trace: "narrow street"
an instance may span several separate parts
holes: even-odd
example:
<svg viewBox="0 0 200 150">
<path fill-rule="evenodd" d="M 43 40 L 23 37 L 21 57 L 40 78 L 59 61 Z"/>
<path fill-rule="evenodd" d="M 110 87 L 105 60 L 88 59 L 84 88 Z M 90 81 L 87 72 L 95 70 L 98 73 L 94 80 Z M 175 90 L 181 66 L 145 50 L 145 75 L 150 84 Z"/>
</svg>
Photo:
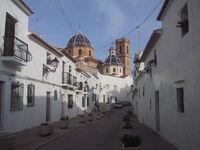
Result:
<svg viewBox="0 0 200 150">
<path fill-rule="evenodd" d="M 127 113 L 128 109 L 127 106 L 126 108 L 120 109 L 115 109 L 113 113 L 112 113 L 110 117 L 106 117 L 100 120 L 96 120 L 90 123 L 88 123 L 81 127 L 77 129 L 76 129 L 60 138 L 40 148 L 40 150 L 68 150 L 66 149 L 73 150 L 120 150 L 121 148 L 121 138 L 123 134 L 122 125 L 122 120 L 123 116 Z M 177 150 L 174 146 L 165 140 L 155 132 L 154 131 L 139 123 L 135 123 L 135 127 L 131 132 L 135 133 L 141 136 L 142 142 L 142 150 Z"/>
</svg>

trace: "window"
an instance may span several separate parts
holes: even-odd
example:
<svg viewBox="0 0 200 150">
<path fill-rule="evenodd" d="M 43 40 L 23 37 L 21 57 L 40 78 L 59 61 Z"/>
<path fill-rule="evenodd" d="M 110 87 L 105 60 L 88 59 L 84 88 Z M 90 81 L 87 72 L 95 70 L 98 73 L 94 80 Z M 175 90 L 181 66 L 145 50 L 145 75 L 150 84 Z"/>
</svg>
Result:
<svg viewBox="0 0 200 150">
<path fill-rule="evenodd" d="M 109 84 L 106 84 L 106 90 L 109 90 Z"/>
<path fill-rule="evenodd" d="M 91 50 L 89 50 L 89 56 L 91 56 Z"/>
<path fill-rule="evenodd" d="M 150 111 L 152 109 L 151 98 L 150 100 Z"/>
<path fill-rule="evenodd" d="M 34 106 L 35 94 L 35 85 L 29 84 L 27 87 L 27 106 L 32 107 L 30 106 Z"/>
<path fill-rule="evenodd" d="M 157 57 L 156 50 L 154 50 L 154 54 L 155 66 L 157 66 Z"/>
<path fill-rule="evenodd" d="M 79 49 L 79 53 L 78 53 L 80 57 L 82 54 L 82 49 Z"/>
<path fill-rule="evenodd" d="M 114 85 L 114 91 L 117 91 L 117 85 Z"/>
<path fill-rule="evenodd" d="M 115 73 L 116 72 L 116 68 L 113 68 L 113 72 Z"/>
<path fill-rule="evenodd" d="M 17 83 L 12 83 L 11 88 L 11 110 L 18 110 L 23 109 L 23 95 L 24 85 L 23 83 L 15 82 Z"/>
<path fill-rule="evenodd" d="M 188 7 L 186 3 L 185 5 L 181 10 L 180 21 L 178 21 L 178 25 L 177 26 L 181 28 L 182 36 L 184 36 L 189 30 L 189 26 L 188 11 Z"/>
<path fill-rule="evenodd" d="M 127 45 L 127 55 L 129 52 L 129 47 Z"/>
<path fill-rule="evenodd" d="M 54 92 L 54 100 L 58 100 L 58 93 L 56 89 Z"/>
<path fill-rule="evenodd" d="M 15 29 L 15 25 L 17 21 L 16 19 L 9 14 L 7 12 L 6 17 L 5 31 L 4 44 L 4 54 L 2 55 L 7 56 L 13 56 L 14 54 L 14 47 L 15 41 L 14 43 Z"/>
<path fill-rule="evenodd" d="M 139 89 L 139 100 L 140 98 L 140 87 Z"/>
<path fill-rule="evenodd" d="M 85 97 L 83 95 L 82 100 L 82 107 L 85 107 Z"/>
<path fill-rule="evenodd" d="M 103 95 L 103 103 L 105 103 L 105 95 Z"/>
<path fill-rule="evenodd" d="M 120 74 L 121 72 L 121 67 L 120 69 Z"/>
<path fill-rule="evenodd" d="M 108 68 L 106 68 L 106 73 L 108 73 Z"/>
<path fill-rule="evenodd" d="M 145 87 L 143 87 L 143 98 L 145 95 Z"/>
<path fill-rule="evenodd" d="M 72 94 L 68 94 L 68 108 L 73 108 L 73 95 Z"/>
<path fill-rule="evenodd" d="M 87 97 L 87 107 L 89 107 L 89 97 Z"/>
<path fill-rule="evenodd" d="M 184 112 L 184 90 L 182 86 L 181 88 L 177 88 L 176 90 L 177 100 L 177 108 L 178 112 Z"/>
<path fill-rule="evenodd" d="M 120 46 L 120 54 L 122 54 L 122 46 Z"/>
</svg>

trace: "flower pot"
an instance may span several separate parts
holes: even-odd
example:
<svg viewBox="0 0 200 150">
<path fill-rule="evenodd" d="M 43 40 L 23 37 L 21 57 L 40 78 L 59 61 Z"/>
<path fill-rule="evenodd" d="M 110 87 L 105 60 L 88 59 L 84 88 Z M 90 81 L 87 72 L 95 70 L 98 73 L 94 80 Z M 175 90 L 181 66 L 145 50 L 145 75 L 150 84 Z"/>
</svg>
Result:
<svg viewBox="0 0 200 150">
<path fill-rule="evenodd" d="M 10 150 L 14 149 L 15 137 L 17 137 L 13 134 L 9 133 L 0 133 L 0 149 L 3 150 Z"/>
<path fill-rule="evenodd" d="M 39 135 L 42 137 L 44 137 L 52 134 L 53 132 L 53 126 L 47 123 L 42 123 L 40 127 L 39 128 Z"/>
<path fill-rule="evenodd" d="M 125 147 L 123 143 L 122 146 L 122 150 L 141 150 L 141 146 L 133 147 Z"/>
<path fill-rule="evenodd" d="M 69 122 L 69 120 L 60 120 L 60 127 L 61 129 L 65 129 L 68 128 Z"/>
</svg>

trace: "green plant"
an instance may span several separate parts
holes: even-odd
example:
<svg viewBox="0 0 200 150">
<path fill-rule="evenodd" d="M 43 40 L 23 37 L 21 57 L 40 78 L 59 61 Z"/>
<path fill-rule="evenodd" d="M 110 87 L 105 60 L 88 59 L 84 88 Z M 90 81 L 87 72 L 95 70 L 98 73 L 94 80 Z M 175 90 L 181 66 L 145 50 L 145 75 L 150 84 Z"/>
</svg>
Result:
<svg viewBox="0 0 200 150">
<path fill-rule="evenodd" d="M 121 140 L 124 145 L 124 147 L 137 147 L 141 145 L 141 140 L 139 136 L 135 135 L 135 136 L 131 134 L 125 134 L 122 138 Z"/>
<path fill-rule="evenodd" d="M 126 122 L 130 121 L 130 116 L 127 115 L 123 117 L 123 121 Z"/>
<path fill-rule="evenodd" d="M 125 122 L 124 127 L 123 125 L 123 129 L 132 129 L 133 127 L 131 123 L 132 122 Z"/>
</svg>

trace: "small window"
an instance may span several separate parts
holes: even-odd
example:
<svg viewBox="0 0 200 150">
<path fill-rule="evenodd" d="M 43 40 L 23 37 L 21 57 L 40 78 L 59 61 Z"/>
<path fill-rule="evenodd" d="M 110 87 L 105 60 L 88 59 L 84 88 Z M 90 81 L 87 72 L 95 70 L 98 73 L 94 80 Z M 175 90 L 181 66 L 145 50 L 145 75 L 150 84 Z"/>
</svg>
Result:
<svg viewBox="0 0 200 150">
<path fill-rule="evenodd" d="M 116 72 L 116 68 L 113 68 L 113 72 L 115 73 Z"/>
<path fill-rule="evenodd" d="M 181 28 L 182 36 L 184 36 L 189 30 L 189 24 L 188 11 L 188 7 L 186 3 L 185 5 L 181 10 L 180 21 L 178 21 L 178 25 L 177 26 Z"/>
<path fill-rule="evenodd" d="M 178 112 L 182 112 L 183 114 L 184 110 L 184 90 L 182 86 L 181 88 L 177 88 L 176 90 L 177 100 L 177 108 Z"/>
<path fill-rule="evenodd" d="M 156 67 L 157 65 L 157 57 L 156 50 L 154 50 L 154 57 L 155 63 L 154 63 Z"/>
<path fill-rule="evenodd" d="M 127 54 L 129 54 L 129 47 L 127 45 Z"/>
<path fill-rule="evenodd" d="M 11 110 L 19 110 L 23 109 L 23 95 L 24 85 L 25 84 L 16 82 L 12 83 L 11 88 Z"/>
<path fill-rule="evenodd" d="M 82 100 L 82 107 L 85 107 L 85 97 L 83 95 Z"/>
<path fill-rule="evenodd" d="M 106 68 L 106 73 L 108 73 L 108 68 Z"/>
<path fill-rule="evenodd" d="M 138 94 L 140 100 L 140 87 L 139 89 L 139 96 Z"/>
<path fill-rule="evenodd" d="M 122 46 L 120 46 L 120 54 L 122 54 Z"/>
<path fill-rule="evenodd" d="M 68 108 L 73 108 L 73 95 L 72 94 L 68 94 Z"/>
<path fill-rule="evenodd" d="M 121 72 L 121 67 L 120 69 L 120 74 Z"/>
<path fill-rule="evenodd" d="M 54 100 L 58 100 L 58 93 L 56 89 L 54 92 Z"/>
<path fill-rule="evenodd" d="M 145 95 L 145 87 L 143 87 L 143 98 Z"/>
<path fill-rule="evenodd" d="M 82 49 L 79 49 L 79 53 L 78 53 L 80 57 L 82 54 Z"/>
<path fill-rule="evenodd" d="M 29 84 L 27 87 L 27 106 L 29 107 L 34 106 L 35 96 L 35 85 Z"/>
<path fill-rule="evenodd" d="M 150 110 L 152 110 L 152 103 L 150 98 Z"/>
<path fill-rule="evenodd" d="M 89 50 L 89 56 L 91 56 L 91 50 Z"/>
<path fill-rule="evenodd" d="M 89 97 L 87 97 L 87 107 L 89 107 Z"/>
</svg>

